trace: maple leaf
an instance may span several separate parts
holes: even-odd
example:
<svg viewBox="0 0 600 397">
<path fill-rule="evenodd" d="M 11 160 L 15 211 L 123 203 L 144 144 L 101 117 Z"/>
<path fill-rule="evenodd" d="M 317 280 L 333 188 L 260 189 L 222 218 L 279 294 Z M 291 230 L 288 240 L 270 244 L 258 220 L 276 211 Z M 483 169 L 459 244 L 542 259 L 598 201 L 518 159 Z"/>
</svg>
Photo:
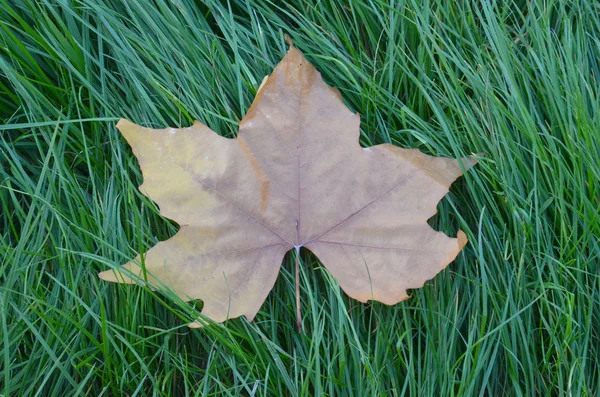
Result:
<svg viewBox="0 0 600 397">
<path fill-rule="evenodd" d="M 351 112 L 344 104 L 339 91 L 326 85 L 317 70 L 291 45 L 288 53 L 263 83 L 250 109 L 240 123 L 237 139 L 228 139 L 220 136 L 198 121 L 188 128 L 148 129 L 121 119 L 117 126 L 137 156 L 145 180 L 139 190 L 158 204 L 161 215 L 178 223 L 182 227 L 172 238 L 158 243 L 146 253 L 141 268 L 139 256 L 123 266 L 128 271 L 107 270 L 98 275 L 104 280 L 131 283 L 143 276 L 155 288 L 170 288 L 185 300 L 200 299 L 204 301 L 202 314 L 217 322 L 244 315 L 251 322 L 274 285 L 285 253 L 303 247 L 313 252 L 336 279 L 348 295 L 362 302 L 376 300 L 391 305 L 408 298 L 406 290 L 420 287 L 453 261 L 468 239 L 461 230 L 454 239 L 432 229 L 426 221 L 436 213 L 436 205 L 447 192 L 452 182 L 477 161 L 468 157 L 462 160 L 432 157 L 415 150 L 403 149 L 387 143 L 363 149 L 359 144 L 359 115 Z"/>
</svg>

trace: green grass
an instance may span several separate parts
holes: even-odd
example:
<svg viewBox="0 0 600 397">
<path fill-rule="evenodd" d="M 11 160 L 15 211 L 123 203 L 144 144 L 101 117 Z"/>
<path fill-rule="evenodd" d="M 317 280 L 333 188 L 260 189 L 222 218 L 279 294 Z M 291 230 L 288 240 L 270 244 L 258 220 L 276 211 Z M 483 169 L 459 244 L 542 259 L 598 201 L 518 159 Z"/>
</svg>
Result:
<svg viewBox="0 0 600 397">
<path fill-rule="evenodd" d="M 429 0 L 356 1 L 344 6 L 333 0 L 281 4 L 262 1 L 201 2 L 184 0 L 148 2 L 142 0 L 68 1 L 0 0 L 0 383 L 0 396 L 286 395 L 422 396 L 600 396 L 600 3 L 595 0 L 472 2 Z M 120 116 L 148 126 L 188 126 L 197 118 L 222 135 L 233 136 L 261 81 L 286 52 L 284 33 L 289 33 L 298 47 L 362 118 L 362 144 L 391 143 L 449 157 L 484 151 L 488 156 L 453 187 L 431 225 L 451 235 L 459 228 L 466 231 L 471 243 L 447 269 L 404 302 L 391 307 L 378 303 L 365 305 L 348 298 L 314 257 L 303 251 L 301 279 L 305 334 L 296 333 L 293 258 L 287 256 L 275 287 L 253 324 L 237 319 L 196 331 L 186 327 L 198 309 L 141 287 L 103 283 L 96 273 L 124 262 L 176 232 L 178 226 L 159 216 L 156 206 L 136 190 L 142 178 L 136 160 L 114 125 Z"/>
</svg>

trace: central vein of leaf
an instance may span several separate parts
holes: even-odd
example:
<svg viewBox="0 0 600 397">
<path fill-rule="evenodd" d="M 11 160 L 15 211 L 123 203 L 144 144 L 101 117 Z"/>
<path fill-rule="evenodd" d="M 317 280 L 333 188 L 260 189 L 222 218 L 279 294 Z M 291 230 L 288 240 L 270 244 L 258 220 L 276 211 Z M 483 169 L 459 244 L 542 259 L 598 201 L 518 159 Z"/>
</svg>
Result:
<svg viewBox="0 0 600 397">
<path fill-rule="evenodd" d="M 300 245 L 300 238 L 301 216 L 300 217 L 301 209 L 301 202 L 300 198 L 301 192 L 301 179 L 300 156 L 301 137 L 303 126 L 302 119 L 303 91 L 303 82 L 301 79 L 300 84 L 299 103 L 298 107 L 299 109 L 298 126 L 297 137 L 298 135 L 297 148 L 297 205 L 296 234 L 296 241 L 295 245 L 298 246 Z"/>
</svg>

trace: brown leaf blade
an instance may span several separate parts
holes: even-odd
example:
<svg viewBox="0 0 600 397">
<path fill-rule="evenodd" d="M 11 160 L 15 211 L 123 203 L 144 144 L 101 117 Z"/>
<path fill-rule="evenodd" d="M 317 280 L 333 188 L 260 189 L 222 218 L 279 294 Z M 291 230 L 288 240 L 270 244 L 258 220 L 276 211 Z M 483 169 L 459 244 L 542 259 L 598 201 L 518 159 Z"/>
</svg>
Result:
<svg viewBox="0 0 600 397">
<path fill-rule="evenodd" d="M 284 255 L 291 248 L 305 247 L 315 253 L 348 295 L 360 301 L 377 300 L 391 305 L 407 298 L 406 289 L 419 287 L 453 261 L 466 242 L 464 232 L 454 239 L 433 230 L 426 222 L 436 211 L 436 206 L 454 180 L 477 162 L 469 157 L 461 160 L 428 156 L 416 150 L 403 149 L 387 144 L 364 148 L 359 145 L 359 117 L 345 106 L 338 91 L 326 85 L 318 71 L 292 46 L 288 53 L 262 85 L 249 111 L 241 122 L 237 139 L 222 138 L 198 121 L 190 128 L 153 130 L 122 119 L 117 126 L 129 143 L 139 161 L 144 177 L 140 190 L 158 204 L 162 215 L 179 223 L 182 227 L 175 236 L 154 246 L 145 254 L 144 269 L 140 268 L 140 257 L 124 265 L 121 271 L 104 271 L 99 276 L 108 281 L 133 282 L 126 272 L 139 276 L 148 274 L 148 282 L 158 288 L 170 288 L 185 299 L 202 299 L 204 303 L 202 314 L 218 322 L 244 315 L 251 321 L 273 287 Z"/>
</svg>

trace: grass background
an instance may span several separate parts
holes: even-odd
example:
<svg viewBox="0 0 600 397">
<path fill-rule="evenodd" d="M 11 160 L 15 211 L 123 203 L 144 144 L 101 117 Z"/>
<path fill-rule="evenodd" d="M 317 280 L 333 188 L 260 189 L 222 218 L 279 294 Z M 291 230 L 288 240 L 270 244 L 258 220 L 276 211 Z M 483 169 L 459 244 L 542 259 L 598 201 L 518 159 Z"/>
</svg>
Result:
<svg viewBox="0 0 600 397">
<path fill-rule="evenodd" d="M 56 1 L 0 0 L 0 391 L 0 396 L 38 396 L 321 395 L 388 396 L 553 395 L 591 396 L 600 395 L 600 3 L 594 0 L 551 0 L 476 2 L 429 0 L 275 2 L 259 1 L 218 1 L 70 0 Z M 287 257 L 275 287 L 253 324 L 240 319 L 196 331 L 185 326 L 197 309 L 143 288 L 100 282 L 97 272 L 124 262 L 176 232 L 178 226 L 159 216 L 155 205 L 136 190 L 142 179 L 137 162 L 114 126 L 120 116 L 148 126 L 188 126 L 197 118 L 221 134 L 233 137 L 262 80 L 286 52 L 284 32 L 342 95 L 350 108 L 362 114 L 362 144 L 390 143 L 448 157 L 485 151 L 487 158 L 455 184 L 430 223 L 450 235 L 460 228 L 466 231 L 471 242 L 447 269 L 399 305 L 361 304 L 346 297 L 315 258 L 303 253 L 301 275 L 305 335 L 295 331 L 293 262 Z"/>
</svg>

